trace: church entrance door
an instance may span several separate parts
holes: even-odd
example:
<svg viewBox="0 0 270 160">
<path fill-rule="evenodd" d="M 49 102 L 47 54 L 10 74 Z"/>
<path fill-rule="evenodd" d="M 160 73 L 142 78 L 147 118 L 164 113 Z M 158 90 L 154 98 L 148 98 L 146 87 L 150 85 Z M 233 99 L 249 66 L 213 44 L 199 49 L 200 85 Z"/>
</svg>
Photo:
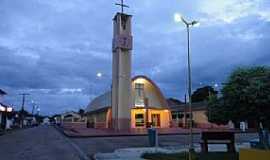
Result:
<svg viewBox="0 0 270 160">
<path fill-rule="evenodd" d="M 152 114 L 151 117 L 153 127 L 160 127 L 160 114 Z"/>
</svg>

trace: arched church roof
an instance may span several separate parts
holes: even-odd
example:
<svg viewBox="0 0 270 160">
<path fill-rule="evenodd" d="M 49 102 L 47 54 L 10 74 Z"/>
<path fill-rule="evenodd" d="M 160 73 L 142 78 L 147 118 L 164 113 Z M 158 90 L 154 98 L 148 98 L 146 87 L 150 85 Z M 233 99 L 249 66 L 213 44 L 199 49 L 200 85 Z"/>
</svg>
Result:
<svg viewBox="0 0 270 160">
<path fill-rule="evenodd" d="M 111 107 L 111 97 L 112 99 L 111 91 L 109 91 L 97 97 L 89 103 L 89 104 L 86 109 L 86 112 L 90 112 L 100 110 L 106 108 Z M 143 79 L 149 82 L 155 88 L 158 93 L 158 94 L 161 99 L 162 104 L 164 108 L 168 108 L 168 104 L 165 98 L 160 89 L 156 84 L 156 83 L 146 76 L 142 75 L 139 75 L 132 78 L 132 83 L 138 79 Z"/>
<path fill-rule="evenodd" d="M 132 78 L 132 82 L 133 82 L 138 79 L 141 78 L 146 80 L 153 85 L 156 90 L 158 93 L 161 99 L 163 107 L 166 108 L 168 108 L 168 104 L 165 97 L 158 86 L 157 85 L 156 83 L 146 76 L 142 75 L 137 75 L 139 76 L 136 76 Z"/>
<path fill-rule="evenodd" d="M 109 92 L 106 92 L 103 94 L 97 97 L 93 100 L 90 103 L 87 107 L 86 110 L 86 112 L 90 112 L 98 110 L 103 108 L 110 107 L 111 107 L 111 91 L 107 91 Z"/>
</svg>

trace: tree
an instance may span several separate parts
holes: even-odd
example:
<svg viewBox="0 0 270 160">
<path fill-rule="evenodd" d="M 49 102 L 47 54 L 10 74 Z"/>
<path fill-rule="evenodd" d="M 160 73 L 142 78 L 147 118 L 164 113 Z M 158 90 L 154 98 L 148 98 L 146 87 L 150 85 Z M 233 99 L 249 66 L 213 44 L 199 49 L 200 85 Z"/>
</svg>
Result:
<svg viewBox="0 0 270 160">
<path fill-rule="evenodd" d="M 227 124 L 229 120 L 227 114 L 229 114 L 226 109 L 223 105 L 223 101 L 224 102 L 220 97 L 219 99 L 216 95 L 213 95 L 209 96 L 207 112 L 207 114 L 209 122 L 215 123 L 218 124 Z"/>
<path fill-rule="evenodd" d="M 214 90 L 214 88 L 210 86 L 204 86 L 206 87 L 199 88 L 194 92 L 193 93 L 191 99 L 192 97 L 192 102 L 199 102 L 203 101 L 208 100 L 209 96 L 212 95 L 217 95 L 218 92 Z"/>
<path fill-rule="evenodd" d="M 184 104 L 184 102 L 182 102 L 182 101 L 175 98 L 168 98 L 167 101 L 169 104 L 176 104 L 177 105 Z"/>
<path fill-rule="evenodd" d="M 270 123 L 270 71 L 269 67 L 262 67 L 237 68 L 229 77 L 227 83 L 225 83 L 223 89 L 221 90 L 222 96 L 220 99 L 213 101 L 209 101 L 208 107 L 211 111 L 211 115 L 216 118 L 210 118 L 211 121 L 216 122 L 228 122 L 226 121 L 231 120 L 236 123 L 243 121 L 247 121 L 253 123 L 257 123 L 262 122 L 269 127 Z"/>
<path fill-rule="evenodd" d="M 85 110 L 81 109 L 79 109 L 78 113 L 79 113 L 81 117 L 83 117 L 85 112 Z"/>
</svg>

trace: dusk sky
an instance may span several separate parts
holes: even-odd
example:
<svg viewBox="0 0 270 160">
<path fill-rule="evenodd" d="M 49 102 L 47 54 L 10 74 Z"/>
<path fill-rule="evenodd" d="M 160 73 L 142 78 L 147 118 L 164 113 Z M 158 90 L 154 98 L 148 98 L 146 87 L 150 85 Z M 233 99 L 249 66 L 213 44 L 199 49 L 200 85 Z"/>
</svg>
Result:
<svg viewBox="0 0 270 160">
<path fill-rule="evenodd" d="M 0 0 L 0 88 L 8 93 L 4 100 L 6 104 L 15 105 L 18 110 L 21 106 L 21 97 L 17 94 L 25 92 L 32 94 L 27 99 L 27 110 L 31 111 L 31 100 L 35 101 L 40 108 L 42 114 L 54 114 L 86 107 L 90 100 L 110 89 L 112 64 L 112 19 L 119 8 L 113 4 L 118 0 Z M 201 25 L 191 30 L 191 42 L 193 89 L 206 85 L 220 84 L 224 82 L 233 69 L 243 66 L 262 65 L 270 65 L 270 0 L 171 0 L 167 1 L 161 0 L 125 0 L 130 7 L 126 13 L 133 15 L 133 23 L 134 49 L 132 53 L 132 75 L 143 74 L 155 81 L 166 97 L 175 97 L 183 100 L 186 89 L 187 62 L 186 39 L 186 30 L 183 24 L 174 22 L 174 16 L 176 12 L 181 13 L 187 20 L 199 20 Z M 96 77 L 97 72 L 104 74 L 100 79 Z"/>
</svg>

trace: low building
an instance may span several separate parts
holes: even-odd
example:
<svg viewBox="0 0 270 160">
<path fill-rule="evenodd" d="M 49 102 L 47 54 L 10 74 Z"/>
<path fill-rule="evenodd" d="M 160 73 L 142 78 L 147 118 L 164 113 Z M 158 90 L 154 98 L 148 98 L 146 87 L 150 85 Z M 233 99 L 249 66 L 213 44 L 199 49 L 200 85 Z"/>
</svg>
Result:
<svg viewBox="0 0 270 160">
<path fill-rule="evenodd" d="M 49 117 L 44 117 L 43 120 L 42 124 L 45 125 L 49 125 L 50 124 L 50 120 Z"/>
<path fill-rule="evenodd" d="M 84 122 L 86 121 L 84 117 L 83 117 L 79 114 L 75 112 L 71 111 L 69 112 L 67 112 L 61 115 L 63 123 L 64 122 L 72 122 L 70 123 L 79 122 Z"/>
<path fill-rule="evenodd" d="M 61 114 L 61 118 L 60 123 L 63 127 L 68 128 L 86 128 L 87 126 L 86 121 L 87 123 L 87 117 L 85 116 L 83 116 L 76 112 L 72 111 L 68 112 Z M 59 125 L 59 117 L 56 118 L 58 122 L 57 122 Z"/>
<path fill-rule="evenodd" d="M 169 106 L 172 113 L 173 124 L 178 127 L 188 127 L 188 124 L 190 120 L 190 111 L 188 102 L 187 104 L 177 101 L 171 99 L 166 100 L 168 101 Z M 211 127 L 211 123 L 209 123 L 207 115 L 207 102 L 203 102 L 196 102 L 192 103 L 193 124 L 195 126 L 193 127 L 202 128 L 207 128 Z"/>
<path fill-rule="evenodd" d="M 0 89 L 0 124 L 2 129 L 10 129 L 10 128 L 12 124 L 11 118 L 12 114 L 11 116 L 13 109 L 13 108 L 3 103 L 3 97 L 8 94 L 4 91 Z"/>
<path fill-rule="evenodd" d="M 131 116 L 130 119 L 130 128 L 144 128 L 152 126 L 159 128 L 166 128 L 171 127 L 171 114 L 166 100 L 158 86 L 149 78 L 141 75 L 142 76 L 137 76 L 132 79 L 132 105 L 129 111 Z M 111 100 L 112 98 L 111 91 L 109 91 L 100 96 L 96 98 L 90 103 L 86 109 L 88 127 L 99 128 L 111 128 L 112 124 L 112 109 Z"/>
<path fill-rule="evenodd" d="M 60 125 L 62 121 L 61 115 L 59 114 L 55 114 L 57 115 L 52 116 L 53 122 L 58 125 Z"/>
</svg>

